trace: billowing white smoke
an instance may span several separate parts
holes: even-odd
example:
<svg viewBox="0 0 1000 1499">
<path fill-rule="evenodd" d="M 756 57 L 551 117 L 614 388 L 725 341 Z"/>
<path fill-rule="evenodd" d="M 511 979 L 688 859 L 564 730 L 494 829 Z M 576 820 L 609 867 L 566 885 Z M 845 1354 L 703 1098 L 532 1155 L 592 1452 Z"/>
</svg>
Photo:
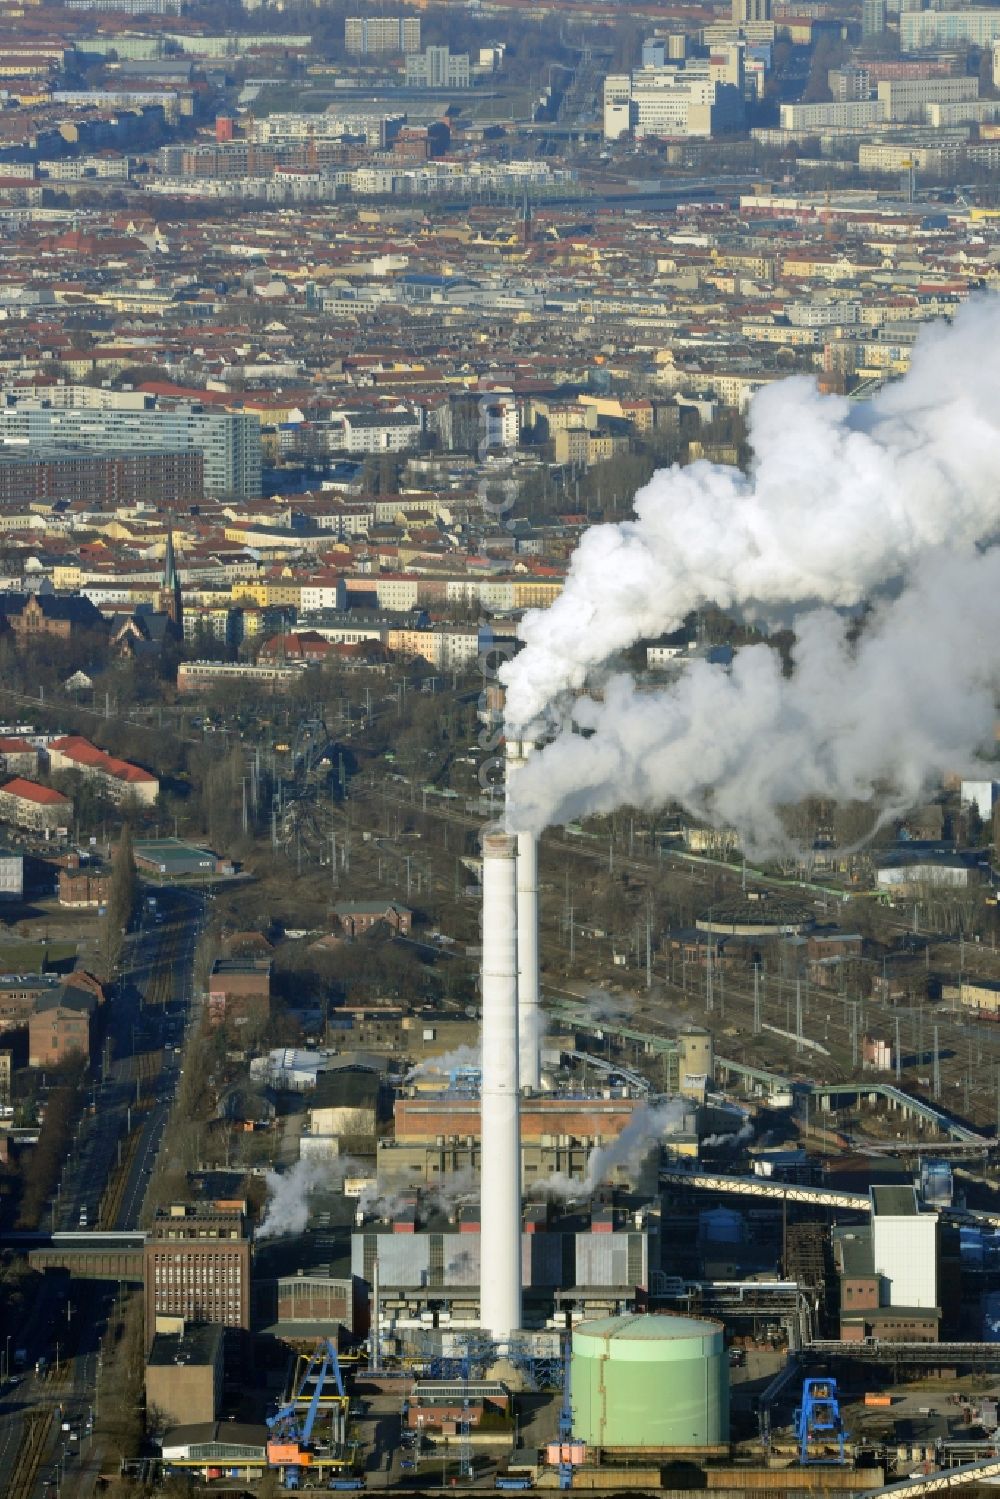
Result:
<svg viewBox="0 0 1000 1499">
<path fill-rule="evenodd" d="M 419 1191 L 420 1201 L 425 1212 L 436 1209 L 450 1216 L 464 1202 L 480 1198 L 480 1174 L 472 1168 L 464 1168 L 433 1184 L 415 1183 L 408 1192 Z M 360 1194 L 359 1209 L 366 1218 L 396 1219 L 412 1202 L 405 1189 L 388 1189 L 381 1191 L 375 1186 L 370 1186 Z"/>
<path fill-rule="evenodd" d="M 612 1183 L 616 1169 L 621 1166 L 631 1173 L 638 1173 L 652 1148 L 671 1136 L 693 1127 L 692 1105 L 679 1098 L 671 1098 L 654 1104 L 644 1104 L 634 1112 L 629 1122 L 617 1138 L 606 1145 L 595 1147 L 588 1157 L 586 1174 L 583 1180 L 577 1180 L 565 1175 L 555 1175 L 532 1184 L 532 1195 L 569 1200 L 577 1200 L 591 1196 L 602 1185 Z"/>
<path fill-rule="evenodd" d="M 916 569 L 909 587 L 894 600 L 882 602 L 855 648 L 846 643 L 844 621 L 831 610 L 818 610 L 797 618 L 793 673 L 785 676 L 778 653 L 763 644 L 737 651 L 730 673 L 701 660 L 692 662 L 676 684 L 665 690 L 642 692 L 628 676 L 616 675 L 606 683 L 601 701 L 582 696 L 573 706 L 572 721 L 583 733 L 566 724 L 548 746 L 536 753 L 513 781 L 515 800 L 508 813 L 514 825 L 536 830 L 623 805 L 654 808 L 672 799 L 709 823 L 736 827 L 749 850 L 764 854 L 788 845 L 777 810 L 814 794 L 838 801 L 875 801 L 883 818 L 914 804 L 931 778 L 945 769 L 974 769 L 977 749 L 992 744 L 1000 659 L 995 644 L 1000 623 L 1000 555 L 1000 549 L 972 556 L 929 555 Z"/>
<path fill-rule="evenodd" d="M 415 1065 L 407 1074 L 405 1081 L 410 1082 L 423 1078 L 441 1079 L 443 1085 L 451 1071 L 461 1069 L 481 1069 L 481 1047 L 463 1044 L 449 1052 L 423 1060 Z"/>
<path fill-rule="evenodd" d="M 519 730 L 543 720 L 567 693 L 582 689 L 591 670 L 636 641 L 675 628 L 702 602 L 753 609 L 765 616 L 790 603 L 858 604 L 876 585 L 908 572 L 916 558 L 937 547 L 966 552 L 997 526 L 1000 440 L 1000 297 L 976 298 L 959 311 L 953 325 L 937 324 L 921 332 L 907 378 L 883 390 L 868 405 L 820 395 L 813 379 L 799 376 L 764 388 L 750 406 L 750 435 L 754 456 L 750 474 L 705 462 L 659 472 L 635 498 L 636 519 L 589 529 L 574 554 L 565 589 L 550 609 L 528 612 L 519 630 L 526 646 L 503 670 L 508 730 Z"/>
<path fill-rule="evenodd" d="M 634 1112 L 629 1122 L 617 1138 L 607 1145 L 594 1148 L 588 1159 L 586 1180 L 588 1189 L 592 1191 L 604 1184 L 612 1181 L 615 1170 L 620 1166 L 633 1173 L 639 1170 L 652 1148 L 669 1136 L 683 1132 L 691 1120 L 691 1106 L 681 1099 L 671 1098 L 662 1103 L 642 1106 Z"/>
<path fill-rule="evenodd" d="M 301 1233 L 306 1228 L 309 1212 L 309 1197 L 315 1189 L 342 1179 L 347 1168 L 346 1163 L 302 1156 L 287 1172 L 268 1170 L 265 1175 L 268 1199 L 265 1215 L 257 1231 L 257 1239 Z"/>
</svg>

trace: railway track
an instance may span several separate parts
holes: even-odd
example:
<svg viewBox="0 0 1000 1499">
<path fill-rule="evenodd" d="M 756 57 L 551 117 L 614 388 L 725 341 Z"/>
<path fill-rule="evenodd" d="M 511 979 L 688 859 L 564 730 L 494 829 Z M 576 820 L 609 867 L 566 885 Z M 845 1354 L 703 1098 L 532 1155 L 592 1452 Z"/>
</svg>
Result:
<svg viewBox="0 0 1000 1499">
<path fill-rule="evenodd" d="M 52 1411 L 35 1409 L 27 1412 L 23 1421 L 23 1438 L 18 1454 L 7 1499 L 31 1499 L 37 1475 L 48 1441 L 53 1415 Z"/>
<path fill-rule="evenodd" d="M 863 1000 L 803 982 L 798 992 L 795 980 L 776 973 L 765 974 L 758 1011 L 765 1033 L 755 1032 L 755 1001 L 750 978 L 718 968 L 713 976 L 712 1009 L 708 1009 L 705 970 L 692 964 L 681 977 L 679 961 L 664 969 L 662 955 L 654 979 L 661 996 L 654 1005 L 641 1002 L 645 971 L 626 970 L 627 980 L 639 993 L 634 1009 L 636 1024 L 652 1032 L 673 1033 L 679 1019 L 691 1018 L 707 1024 L 743 1049 L 745 1061 L 754 1062 L 765 1045 L 783 1071 L 833 1083 L 848 1081 L 862 1071 L 861 1038 L 865 1031 L 877 1031 L 895 1046 L 897 1021 L 904 1063 L 898 1080 L 916 1092 L 932 1097 L 934 1029 L 938 1031 L 940 1090 L 935 1100 L 978 1127 L 1000 1125 L 1000 1030 L 972 1024 L 931 1004 L 894 1006 L 873 996 Z M 613 850 L 614 866 L 652 884 L 668 872 L 687 871 L 694 889 L 711 887 L 720 879 L 737 884 L 735 869 L 669 852 L 660 858 Z M 470 831 L 482 827 L 486 818 L 450 804 L 424 808 L 422 799 L 382 788 L 358 787 L 352 805 L 364 805 L 374 826 L 386 805 Z M 543 854 L 558 852 L 603 868 L 609 864 L 609 848 L 584 837 L 548 832 L 542 842 Z M 539 948 L 550 969 L 569 966 L 566 942 L 543 929 Z M 754 874 L 754 884 L 778 891 L 801 888 L 807 898 L 823 887 Z M 435 851 L 427 851 L 425 878 L 433 891 L 450 895 L 453 881 L 434 872 Z M 595 968 L 612 968 L 611 955 L 588 943 L 581 951 L 592 953 Z M 802 1045 L 797 1043 L 796 1005 L 802 996 Z M 910 923 L 886 918 L 893 931 L 911 931 Z M 624 978 L 620 970 L 606 980 L 620 986 Z M 588 981 L 566 980 L 585 993 Z"/>
</svg>

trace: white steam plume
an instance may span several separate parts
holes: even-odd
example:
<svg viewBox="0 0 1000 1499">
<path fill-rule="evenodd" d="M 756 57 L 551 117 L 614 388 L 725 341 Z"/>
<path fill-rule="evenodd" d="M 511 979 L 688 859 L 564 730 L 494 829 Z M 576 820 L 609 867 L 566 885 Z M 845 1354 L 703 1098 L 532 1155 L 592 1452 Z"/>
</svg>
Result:
<svg viewBox="0 0 1000 1499">
<path fill-rule="evenodd" d="M 474 1069 L 481 1069 L 481 1049 L 479 1045 L 474 1046 L 463 1044 L 451 1051 L 421 1060 L 407 1073 L 405 1081 L 410 1082 L 423 1078 L 440 1078 L 443 1084 L 452 1070 L 465 1068 Z"/>
<path fill-rule="evenodd" d="M 882 602 L 854 648 L 846 642 L 844 621 L 829 609 L 799 617 L 792 675 L 784 675 L 777 651 L 760 644 L 737 651 L 730 673 L 698 660 L 667 690 L 642 692 L 626 675 L 609 679 L 600 702 L 585 696 L 574 705 L 573 719 L 583 734 L 567 725 L 513 777 L 508 815 L 515 827 L 537 830 L 624 805 L 655 808 L 672 799 L 711 824 L 736 827 L 748 849 L 762 855 L 788 846 L 778 809 L 814 795 L 841 801 L 873 801 L 883 818 L 914 804 L 930 780 L 945 770 L 975 769 L 979 750 L 992 743 L 1000 659 L 995 644 L 1000 624 L 1000 549 L 973 556 L 931 556 L 917 570 L 910 587 L 894 600 Z"/>
<path fill-rule="evenodd" d="M 617 1166 L 624 1166 L 630 1173 L 639 1170 L 650 1150 L 668 1136 L 683 1132 L 690 1120 L 693 1111 L 690 1104 L 679 1098 L 671 1098 L 666 1101 L 642 1106 L 634 1112 L 629 1122 L 615 1140 L 593 1150 L 588 1159 L 586 1178 L 587 1189 L 591 1191 L 610 1181 Z"/>
<path fill-rule="evenodd" d="M 310 1194 L 319 1188 L 335 1188 L 358 1164 L 347 1157 L 332 1159 L 306 1156 L 301 1158 L 287 1171 L 268 1170 L 265 1175 L 268 1198 L 266 1211 L 256 1234 L 258 1240 L 281 1235 L 294 1235 L 304 1231 L 308 1223 Z"/>
<path fill-rule="evenodd" d="M 592 528 L 585 533 L 574 555 L 563 593 L 549 609 L 529 611 L 519 629 L 525 648 L 503 668 L 508 729 L 536 724 L 567 693 L 583 688 L 590 670 L 635 642 L 677 627 L 694 608 L 709 600 L 724 608 L 755 606 L 763 613 L 791 601 L 853 606 L 875 586 L 907 571 L 921 554 L 943 546 L 963 552 L 992 532 L 998 520 L 997 473 L 1000 444 L 1000 297 L 974 298 L 959 311 L 952 325 L 936 324 L 921 331 L 907 376 L 863 405 L 820 394 L 812 377 L 794 377 L 765 387 L 751 403 L 749 423 L 754 456 L 750 474 L 704 461 L 658 472 L 635 499 L 636 519 Z"/>
</svg>

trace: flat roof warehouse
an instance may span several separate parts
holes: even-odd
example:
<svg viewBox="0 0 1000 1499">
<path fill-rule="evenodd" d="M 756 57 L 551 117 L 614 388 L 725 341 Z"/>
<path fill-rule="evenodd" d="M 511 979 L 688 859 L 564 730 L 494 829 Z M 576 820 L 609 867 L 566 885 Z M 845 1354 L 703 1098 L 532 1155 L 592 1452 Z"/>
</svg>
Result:
<svg viewBox="0 0 1000 1499">
<path fill-rule="evenodd" d="M 174 838 L 148 840 L 137 840 L 134 846 L 134 857 L 140 871 L 149 871 L 172 877 L 188 874 L 215 873 L 220 867 L 220 862 L 214 853 Z"/>
</svg>

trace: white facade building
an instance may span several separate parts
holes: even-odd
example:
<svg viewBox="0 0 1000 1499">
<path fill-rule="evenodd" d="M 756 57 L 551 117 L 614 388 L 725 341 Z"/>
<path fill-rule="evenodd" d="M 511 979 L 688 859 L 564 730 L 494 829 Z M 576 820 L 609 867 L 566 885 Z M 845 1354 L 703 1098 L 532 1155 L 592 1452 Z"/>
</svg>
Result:
<svg viewBox="0 0 1000 1499">
<path fill-rule="evenodd" d="M 949 11 L 923 10 L 902 12 L 899 19 L 900 50 L 905 53 L 973 45 L 984 48 L 991 47 L 994 41 L 1000 38 L 1000 9 L 970 9 Z"/>
<path fill-rule="evenodd" d="M 874 101 L 856 101 L 836 103 L 801 104 L 784 104 L 780 106 L 780 127 L 784 130 L 792 130 L 838 128 L 862 128 L 882 122 L 887 118 L 885 103 L 881 99 Z"/>
<path fill-rule="evenodd" d="M 920 1211 L 915 1188 L 911 1186 L 872 1186 L 872 1242 L 874 1271 L 883 1278 L 884 1304 L 909 1309 L 933 1309 L 938 1307 L 938 1214 Z"/>
<path fill-rule="evenodd" d="M 742 48 L 723 49 L 711 62 L 643 69 L 631 74 L 607 75 L 604 86 L 604 138 L 617 139 L 632 133 L 637 140 L 647 137 L 704 137 L 741 127 L 743 119 L 743 91 Z"/>
<path fill-rule="evenodd" d="M 893 122 L 906 122 L 923 121 L 925 106 L 932 104 L 951 104 L 966 103 L 978 98 L 979 78 L 953 77 L 951 78 L 883 80 L 877 84 L 877 98 L 885 107 L 885 118 Z"/>
</svg>

